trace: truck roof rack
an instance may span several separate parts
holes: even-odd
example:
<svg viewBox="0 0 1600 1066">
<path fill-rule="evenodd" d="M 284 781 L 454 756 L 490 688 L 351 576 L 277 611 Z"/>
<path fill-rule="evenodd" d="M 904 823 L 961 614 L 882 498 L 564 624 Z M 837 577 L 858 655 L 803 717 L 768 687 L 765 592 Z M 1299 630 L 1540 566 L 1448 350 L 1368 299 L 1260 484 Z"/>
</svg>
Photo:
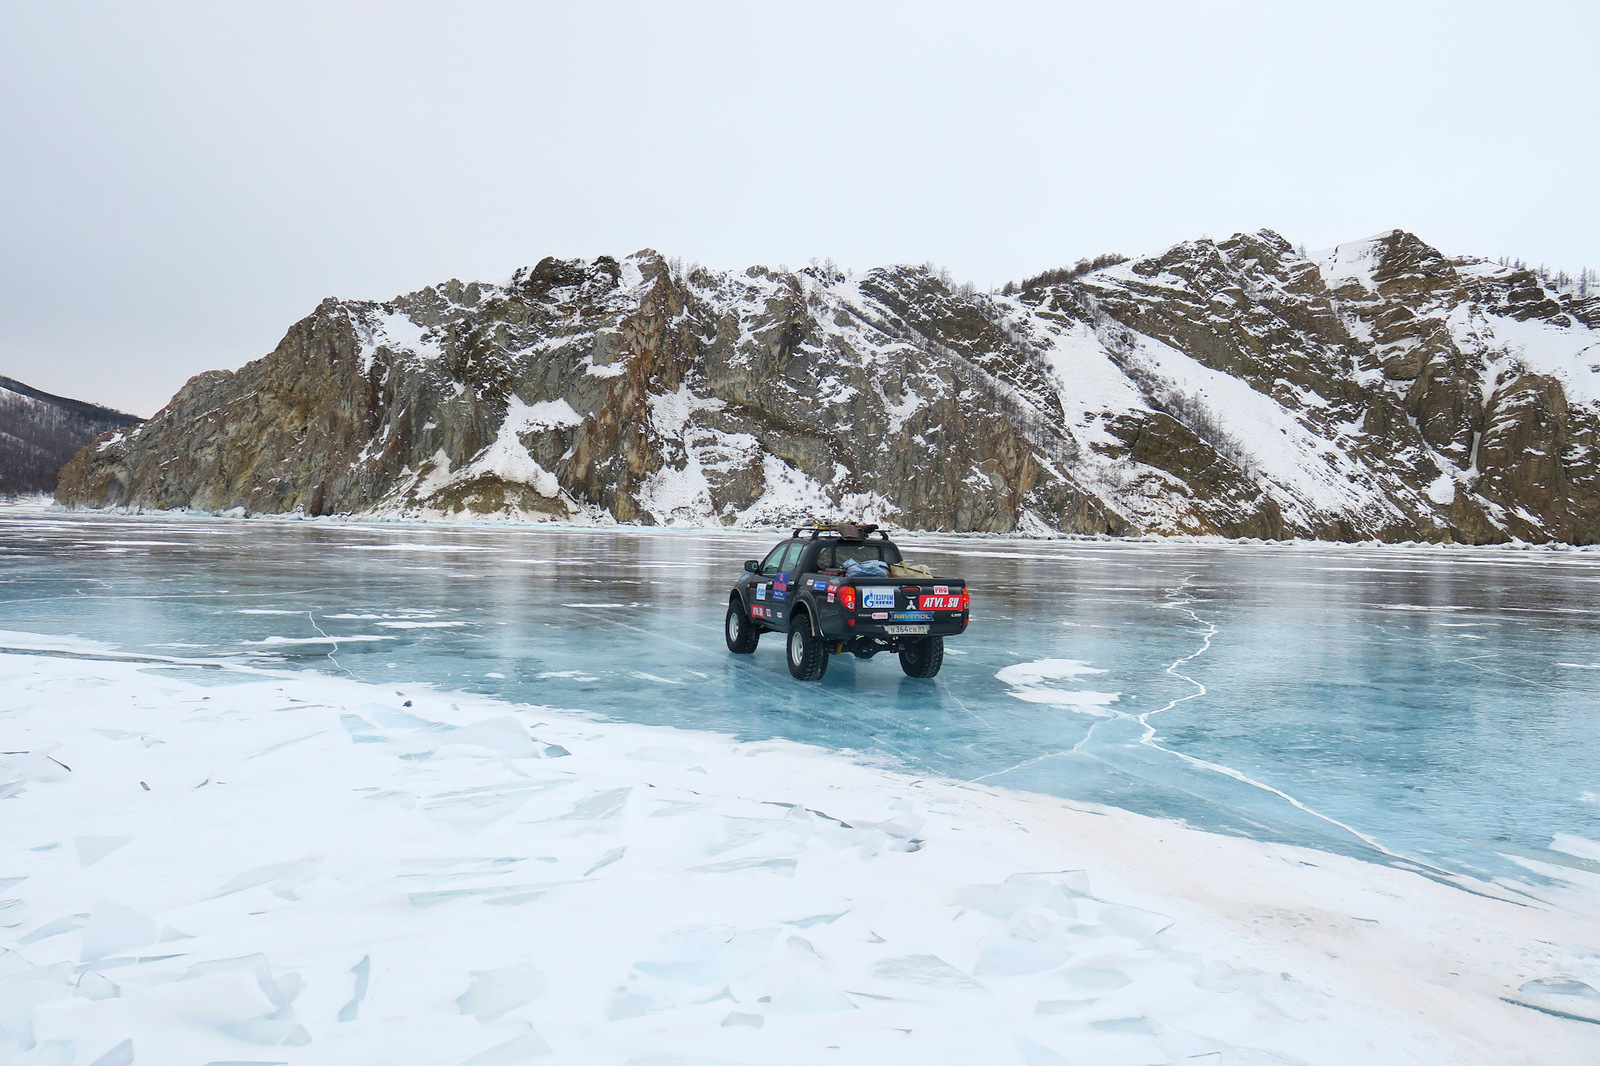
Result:
<svg viewBox="0 0 1600 1066">
<path fill-rule="evenodd" d="M 794 529 L 793 537 L 799 539 L 807 533 L 813 541 L 824 535 L 836 536 L 843 541 L 863 541 L 875 532 L 882 540 L 887 540 L 888 536 L 877 524 L 846 522 L 813 522 Z"/>
</svg>

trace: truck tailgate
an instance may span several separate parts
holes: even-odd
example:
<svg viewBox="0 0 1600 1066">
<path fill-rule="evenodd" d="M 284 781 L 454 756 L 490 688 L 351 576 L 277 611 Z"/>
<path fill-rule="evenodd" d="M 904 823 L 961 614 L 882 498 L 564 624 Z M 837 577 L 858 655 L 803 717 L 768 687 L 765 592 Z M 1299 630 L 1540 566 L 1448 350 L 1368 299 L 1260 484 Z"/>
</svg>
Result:
<svg viewBox="0 0 1600 1066">
<path fill-rule="evenodd" d="M 841 580 L 841 584 L 847 584 L 856 588 L 861 611 L 955 611 L 961 609 L 965 587 L 965 580 L 880 578 L 862 577 Z"/>
</svg>

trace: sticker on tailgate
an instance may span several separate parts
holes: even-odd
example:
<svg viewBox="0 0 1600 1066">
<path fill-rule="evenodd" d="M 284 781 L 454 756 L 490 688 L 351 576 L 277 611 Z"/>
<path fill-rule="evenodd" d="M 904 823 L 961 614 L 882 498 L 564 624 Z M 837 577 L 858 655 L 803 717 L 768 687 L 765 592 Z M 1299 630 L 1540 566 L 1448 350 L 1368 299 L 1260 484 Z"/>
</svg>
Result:
<svg viewBox="0 0 1600 1066">
<path fill-rule="evenodd" d="M 935 594 L 933 595 L 921 595 L 919 603 L 919 607 L 924 610 L 955 610 L 960 608 L 961 595 Z"/>
<path fill-rule="evenodd" d="M 863 608 L 868 610 L 875 609 L 894 608 L 895 604 L 895 589 L 891 587 L 866 587 L 861 590 L 863 597 Z"/>
</svg>

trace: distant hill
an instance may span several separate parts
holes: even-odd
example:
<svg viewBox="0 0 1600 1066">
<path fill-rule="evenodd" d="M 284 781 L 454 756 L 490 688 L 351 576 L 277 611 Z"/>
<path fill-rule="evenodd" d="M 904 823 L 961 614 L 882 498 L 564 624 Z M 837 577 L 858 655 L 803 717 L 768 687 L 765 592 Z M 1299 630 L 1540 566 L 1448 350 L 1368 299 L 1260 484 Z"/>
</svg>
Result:
<svg viewBox="0 0 1600 1066">
<path fill-rule="evenodd" d="M 54 492 L 59 470 L 82 448 L 105 431 L 131 427 L 141 423 L 137 417 L 82 401 L 49 394 L 12 379 L 0 375 L 0 495 Z"/>
<path fill-rule="evenodd" d="M 848 275 L 823 264 L 799 270 L 687 268 L 652 251 L 590 260 L 546 259 L 499 284 L 449 282 L 383 303 L 329 299 L 290 330 L 273 353 L 240 369 L 196 376 L 146 425 L 83 450 L 63 473 L 56 499 L 69 505 L 582 522 L 754 526 L 842 514 L 916 529 L 1492 542 L 1600 542 L 1600 298 L 1587 271 L 1578 279 L 1441 252 L 1402 230 L 1308 254 L 1271 231 L 1184 242 L 1154 256 L 1102 256 L 984 294 L 923 266 L 888 266 Z"/>
</svg>

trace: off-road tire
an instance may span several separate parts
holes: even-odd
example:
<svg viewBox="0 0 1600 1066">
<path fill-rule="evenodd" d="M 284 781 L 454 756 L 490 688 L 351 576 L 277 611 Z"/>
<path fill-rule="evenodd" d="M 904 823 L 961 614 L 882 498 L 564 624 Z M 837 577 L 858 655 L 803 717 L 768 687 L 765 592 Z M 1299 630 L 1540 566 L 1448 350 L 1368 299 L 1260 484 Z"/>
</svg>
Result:
<svg viewBox="0 0 1600 1066">
<path fill-rule="evenodd" d="M 736 654 L 750 654 L 756 650 L 761 632 L 747 614 L 740 600 L 736 597 L 730 599 L 725 625 L 725 638 L 729 650 Z"/>
<path fill-rule="evenodd" d="M 937 675 L 941 669 L 944 653 L 943 638 L 938 635 L 902 642 L 899 653 L 900 663 L 905 674 L 914 678 L 931 678 Z"/>
<path fill-rule="evenodd" d="M 792 618 L 786 648 L 786 657 L 791 675 L 800 680 L 820 680 L 827 671 L 829 657 L 826 643 L 823 638 L 812 634 L 809 614 L 799 611 Z"/>
</svg>

